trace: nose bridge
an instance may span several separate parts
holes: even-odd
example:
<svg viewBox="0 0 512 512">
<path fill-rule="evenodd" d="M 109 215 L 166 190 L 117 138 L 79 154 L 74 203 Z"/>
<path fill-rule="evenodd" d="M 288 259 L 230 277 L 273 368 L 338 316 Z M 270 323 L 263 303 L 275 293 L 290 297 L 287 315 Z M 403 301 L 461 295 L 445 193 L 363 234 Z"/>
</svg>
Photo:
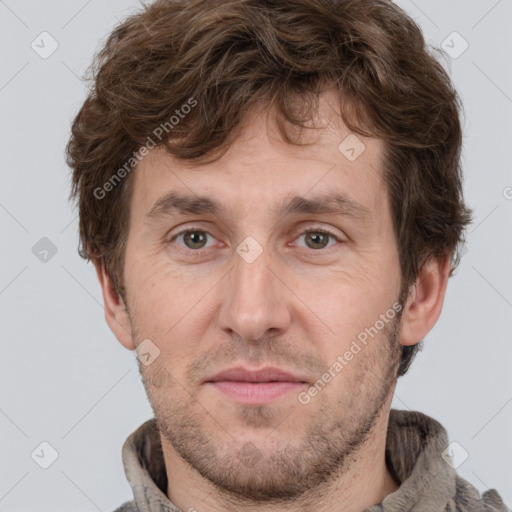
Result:
<svg viewBox="0 0 512 512">
<path fill-rule="evenodd" d="M 272 329 L 282 331 L 287 328 L 289 320 L 288 306 L 283 295 L 282 287 L 271 270 L 272 264 L 270 253 L 254 240 L 249 237 L 238 246 L 234 255 L 232 269 L 229 277 L 226 281 L 228 289 L 223 291 L 220 321 L 224 329 L 235 332 L 241 337 L 248 340 L 257 340 L 264 336 L 268 330 Z"/>
</svg>

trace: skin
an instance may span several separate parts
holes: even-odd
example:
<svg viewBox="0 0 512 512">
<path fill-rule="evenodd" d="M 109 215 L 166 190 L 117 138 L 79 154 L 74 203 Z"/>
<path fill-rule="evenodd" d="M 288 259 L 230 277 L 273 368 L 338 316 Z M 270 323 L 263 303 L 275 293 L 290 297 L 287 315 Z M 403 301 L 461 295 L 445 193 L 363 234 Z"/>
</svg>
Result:
<svg viewBox="0 0 512 512">
<path fill-rule="evenodd" d="M 95 263 L 105 302 L 106 321 L 120 342 L 131 351 L 147 338 L 159 348 L 161 354 L 149 365 L 138 364 L 159 427 L 168 478 L 167 496 L 180 509 L 204 512 L 245 510 L 258 511 L 334 511 L 357 512 L 376 504 L 399 487 L 385 464 L 386 431 L 402 346 L 418 343 L 433 327 L 441 313 L 450 267 L 449 256 L 428 263 L 421 271 L 399 314 L 385 325 L 307 404 L 301 403 L 295 390 L 263 405 L 240 404 L 202 380 L 226 368 L 242 365 L 253 369 L 275 365 L 303 378 L 305 392 L 348 350 L 358 334 L 371 326 L 397 302 L 401 288 L 401 275 L 387 192 L 382 177 L 383 141 L 357 136 L 367 147 L 352 163 L 337 148 L 350 133 L 335 111 L 335 97 L 325 92 L 321 98 L 319 114 L 331 124 L 324 130 L 306 130 L 301 136 L 308 146 L 291 146 L 281 140 L 270 116 L 268 123 L 264 112 L 251 112 L 238 139 L 219 161 L 198 167 L 155 149 L 136 168 L 125 263 L 126 302 L 113 291 L 112 282 L 100 261 Z M 295 213 L 284 216 L 274 213 L 274 205 L 295 195 L 309 198 L 336 190 L 369 209 L 365 221 L 336 213 Z M 215 198 L 227 208 L 223 215 L 171 214 L 154 219 L 144 218 L 156 200 L 172 190 Z M 235 251 L 247 236 L 255 238 L 263 252 L 250 264 Z M 185 228 L 194 230 L 195 238 L 172 237 Z M 331 230 L 333 237 L 322 238 L 317 228 Z"/>
</svg>

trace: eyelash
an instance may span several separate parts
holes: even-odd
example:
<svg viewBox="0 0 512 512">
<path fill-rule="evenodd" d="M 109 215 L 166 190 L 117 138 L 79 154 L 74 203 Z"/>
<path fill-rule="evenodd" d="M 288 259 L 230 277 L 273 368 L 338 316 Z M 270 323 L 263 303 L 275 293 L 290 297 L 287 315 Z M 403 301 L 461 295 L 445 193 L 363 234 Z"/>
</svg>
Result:
<svg viewBox="0 0 512 512">
<path fill-rule="evenodd" d="M 336 234 L 324 228 L 314 228 L 303 231 L 299 234 L 297 238 L 302 235 L 309 233 L 319 233 L 327 235 L 335 240 L 340 243 L 342 242 Z M 192 232 L 200 232 L 212 236 L 209 232 L 202 228 L 193 226 L 176 233 L 168 242 L 173 242 L 181 235 Z M 204 251 L 208 250 L 208 248 L 204 249 L 196 249 L 198 250 L 190 249 L 179 245 L 179 250 L 183 252 L 189 253 L 196 253 L 195 256 L 203 256 Z M 322 253 L 330 252 L 329 249 L 335 248 L 332 246 L 325 249 L 310 249 L 310 251 L 317 252 L 324 252 Z M 303 250 L 307 250 L 307 248 L 302 248 Z"/>
</svg>

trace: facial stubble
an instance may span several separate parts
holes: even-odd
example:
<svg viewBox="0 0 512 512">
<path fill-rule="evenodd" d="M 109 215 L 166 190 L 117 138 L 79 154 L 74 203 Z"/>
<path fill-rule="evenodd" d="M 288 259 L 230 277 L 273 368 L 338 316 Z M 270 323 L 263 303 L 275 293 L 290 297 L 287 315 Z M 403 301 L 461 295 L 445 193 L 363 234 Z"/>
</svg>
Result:
<svg viewBox="0 0 512 512">
<path fill-rule="evenodd" d="M 241 506 L 248 502 L 264 502 L 268 504 L 285 504 L 302 500 L 305 504 L 313 501 L 323 488 L 348 469 L 372 434 L 387 401 L 394 388 L 402 350 L 399 340 L 401 314 L 397 314 L 384 328 L 378 337 L 369 341 L 350 363 L 352 369 L 345 381 L 342 392 L 335 396 L 332 391 L 334 387 L 331 383 L 306 405 L 296 402 L 292 409 L 284 411 L 273 406 L 239 406 L 231 425 L 211 411 L 211 404 L 205 404 L 187 389 L 186 383 L 179 383 L 173 376 L 171 366 L 161 360 L 146 368 L 139 361 L 139 368 L 144 386 L 154 412 L 162 441 L 204 478 L 210 482 L 235 505 Z M 296 416 L 310 406 L 311 413 L 304 417 L 308 423 L 304 433 L 298 432 L 288 439 L 279 438 L 279 430 L 290 432 L 290 425 L 300 425 Z M 239 431 L 242 425 L 246 431 L 266 428 L 269 432 L 263 440 L 246 441 L 232 432 Z M 267 340 L 273 354 L 281 354 L 278 339 Z M 333 379 L 344 379 L 343 370 Z M 298 359 L 290 353 L 292 360 Z"/>
</svg>

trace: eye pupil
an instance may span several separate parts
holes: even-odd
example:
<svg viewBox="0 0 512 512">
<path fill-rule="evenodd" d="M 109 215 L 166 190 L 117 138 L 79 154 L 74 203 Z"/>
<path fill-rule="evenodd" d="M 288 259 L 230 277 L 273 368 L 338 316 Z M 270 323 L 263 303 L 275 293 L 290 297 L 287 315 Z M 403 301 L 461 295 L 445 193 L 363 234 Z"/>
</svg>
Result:
<svg viewBox="0 0 512 512">
<path fill-rule="evenodd" d="M 192 245 L 191 249 L 192 248 L 198 248 L 197 245 L 198 243 L 201 247 L 204 243 L 206 239 L 206 238 L 202 232 L 198 231 L 192 231 L 185 233 L 184 238 L 185 243 L 189 246 L 188 242 L 191 241 Z"/>
<path fill-rule="evenodd" d="M 313 239 L 313 244 L 317 244 L 320 240 L 321 247 L 325 247 L 326 244 L 328 240 L 328 236 L 326 234 L 319 232 L 310 232 L 312 233 L 308 233 L 306 237 L 306 241 Z M 318 245 L 316 245 L 312 248 L 318 248 Z M 326 243 L 321 244 L 322 241 Z M 307 241 L 308 245 L 310 244 Z"/>
</svg>

